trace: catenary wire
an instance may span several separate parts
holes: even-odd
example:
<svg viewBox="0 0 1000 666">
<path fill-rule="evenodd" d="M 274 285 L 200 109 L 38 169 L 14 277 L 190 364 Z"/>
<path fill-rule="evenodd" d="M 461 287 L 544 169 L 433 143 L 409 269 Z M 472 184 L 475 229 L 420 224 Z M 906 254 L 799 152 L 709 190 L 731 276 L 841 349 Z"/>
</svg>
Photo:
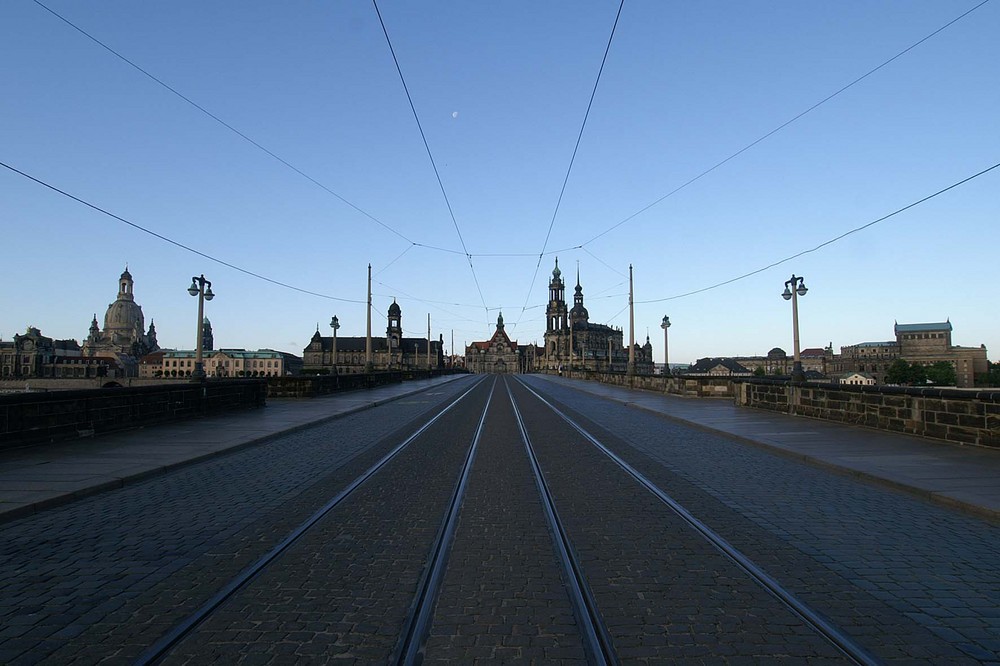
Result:
<svg viewBox="0 0 1000 666">
<path fill-rule="evenodd" d="M 697 294 L 724 286 L 755 275 L 802 256 L 819 250 L 848 236 L 861 231 L 919 205 L 1000 167 L 1000 162 L 981 171 L 898 209 L 884 216 L 862 225 L 849 230 L 812 248 L 806 249 L 757 269 L 744 274 L 707 287 L 677 295 L 658 299 L 635 301 L 636 304 L 658 303 L 678 299 Z"/>
<path fill-rule="evenodd" d="M 403 74 L 397 57 L 376 0 L 372 0 L 375 10 L 398 74 L 422 140 L 447 208 L 455 229 L 467 258 L 474 282 L 481 298 L 483 307 L 488 316 L 488 308 L 475 269 L 472 259 L 465 242 L 431 150 Z"/>
<path fill-rule="evenodd" d="M 302 293 L 326 299 L 350 303 L 366 304 L 366 301 L 337 297 L 297 287 L 265 276 L 243 268 L 203 252 L 139 225 L 52 185 L 10 165 L 0 161 L 1 166 L 53 191 L 149 235 L 189 252 L 252 277 L 286 288 Z"/>
<path fill-rule="evenodd" d="M 336 198 L 346 205 L 400 238 L 416 246 L 442 251 L 458 253 L 458 251 L 422 244 L 414 241 L 303 171 L 238 129 L 125 56 L 38 0 L 32 0 L 40 7 L 159 85 L 280 163 Z"/>
<path fill-rule="evenodd" d="M 541 262 L 548 244 L 561 204 L 582 138 L 610 50 L 616 30 L 624 5 L 624 0 L 621 0 L 608 40 L 602 60 L 575 144 L 569 163 L 546 234 L 543 245 L 538 257 L 529 286 L 525 301 L 515 325 L 520 322 L 520 316 L 524 313 L 537 277 Z"/>
<path fill-rule="evenodd" d="M 580 245 L 585 247 L 686 188 L 777 133 L 888 65 L 907 53 L 989 2 L 991 0 L 983 0 L 981 2 L 901 51 L 839 89 L 745 146 L 709 168 L 702 172 L 593 237 Z"/>
</svg>

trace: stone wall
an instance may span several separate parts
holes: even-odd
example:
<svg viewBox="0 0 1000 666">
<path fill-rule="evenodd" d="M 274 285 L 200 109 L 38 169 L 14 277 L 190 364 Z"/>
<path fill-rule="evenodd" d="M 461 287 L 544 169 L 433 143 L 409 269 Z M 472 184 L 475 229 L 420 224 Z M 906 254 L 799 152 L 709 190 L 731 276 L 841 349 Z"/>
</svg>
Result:
<svg viewBox="0 0 1000 666">
<path fill-rule="evenodd" d="M 621 373 L 596 372 L 577 370 L 570 371 L 564 370 L 562 376 L 600 382 L 619 386 L 694 397 L 735 397 L 736 391 L 733 379 L 729 377 L 696 377 L 649 375 L 635 375 L 631 376 Z M 548 374 L 559 374 L 551 370 Z"/>
<path fill-rule="evenodd" d="M 367 389 L 403 381 L 403 372 L 377 372 L 369 374 L 307 375 L 266 378 L 269 398 L 308 398 L 351 390 Z"/>
<path fill-rule="evenodd" d="M 811 384 L 795 386 L 785 382 L 761 379 L 737 382 L 736 403 L 741 406 L 754 407 L 944 440 L 958 443 L 1000 448 L 1000 391 L 991 390 L 977 391 L 886 386 L 851 386 L 828 384 Z"/>
<path fill-rule="evenodd" d="M 269 398 L 308 398 L 348 391 L 374 388 L 380 386 L 414 380 L 426 379 L 448 374 L 465 374 L 464 370 L 439 369 L 427 370 L 408 369 L 403 371 L 385 372 L 377 372 L 369 374 L 305 375 L 266 378 Z"/>
<path fill-rule="evenodd" d="M 202 384 L 189 383 L 127 388 L 123 387 L 24 393 L 0 395 L 0 448 L 67 439 L 156 423 L 168 422 L 265 405 L 267 386 L 263 380 L 215 380 Z"/>
<path fill-rule="evenodd" d="M 9 379 L 0 380 L 0 395 L 15 393 L 97 389 L 110 385 L 128 387 L 153 386 L 169 385 L 174 386 L 183 385 L 190 382 L 190 379 L 139 378 L 135 377 L 123 378 L 112 378 L 108 377 L 96 378 L 34 378 L 13 380 Z"/>
</svg>

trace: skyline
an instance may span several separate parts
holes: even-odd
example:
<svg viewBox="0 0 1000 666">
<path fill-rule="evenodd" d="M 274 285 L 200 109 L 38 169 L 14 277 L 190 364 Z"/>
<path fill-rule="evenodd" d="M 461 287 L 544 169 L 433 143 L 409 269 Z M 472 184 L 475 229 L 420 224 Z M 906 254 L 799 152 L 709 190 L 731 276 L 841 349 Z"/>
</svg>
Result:
<svg viewBox="0 0 1000 666">
<path fill-rule="evenodd" d="M 762 268 L 881 218 L 996 164 L 1000 155 L 997 78 L 999 9 L 989 2 L 728 162 L 727 158 L 979 4 L 905 3 L 835 7 L 781 3 L 676 8 L 625 2 L 582 136 L 581 126 L 619 3 L 495 7 L 378 5 L 441 180 L 439 185 L 374 10 L 366 3 L 296 8 L 296 14 L 261 3 L 204 7 L 192 3 L 137 7 L 118 1 L 90 9 L 64 1 L 45 5 L 316 181 L 321 187 L 264 153 L 30 1 L 0 7 L 0 29 L 11 56 L 0 82 L 19 93 L 3 99 L 2 162 L 139 226 L 269 279 L 353 302 L 317 297 L 257 279 L 158 239 L 1 168 L 6 237 L 19 240 L 2 262 L 8 288 L 0 334 L 5 340 L 32 324 L 53 338 L 83 338 L 95 311 L 100 322 L 126 262 L 136 281 L 136 297 L 165 347 L 193 348 L 197 302 L 185 293 L 192 275 L 205 274 L 218 297 L 205 309 L 221 346 L 301 352 L 319 322 L 323 336 L 337 313 L 343 336 L 364 335 L 365 266 L 373 264 L 373 336 L 393 296 L 401 303 L 406 334 L 423 337 L 427 311 L 447 347 L 489 338 L 501 308 L 511 339 L 541 343 L 548 280 L 557 250 L 570 297 L 578 265 L 591 320 L 627 328 L 627 270 L 635 265 L 636 341 L 644 342 L 647 326 L 657 361 L 662 361 L 662 316 L 670 315 L 670 361 L 676 363 L 717 355 L 762 355 L 775 345 L 791 353 L 791 311 L 780 292 L 791 273 L 804 276 L 810 293 L 799 302 L 802 348 L 892 339 L 892 323 L 952 321 L 956 344 L 1000 349 L 993 296 L 1000 168 L 819 250 L 716 289 L 668 300 Z M 578 135 L 580 146 L 559 199 Z"/>
</svg>

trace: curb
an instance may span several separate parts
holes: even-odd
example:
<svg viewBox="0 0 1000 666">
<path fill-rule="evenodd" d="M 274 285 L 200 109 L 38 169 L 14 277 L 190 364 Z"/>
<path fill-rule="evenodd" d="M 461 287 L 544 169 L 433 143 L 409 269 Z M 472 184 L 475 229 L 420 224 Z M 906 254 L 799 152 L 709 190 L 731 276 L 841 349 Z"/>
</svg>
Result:
<svg viewBox="0 0 1000 666">
<path fill-rule="evenodd" d="M 142 482 L 177 470 L 184 467 L 262 444 L 270 440 L 365 411 L 448 384 L 465 375 L 456 375 L 451 379 L 387 398 L 374 400 L 331 415 L 252 438 L 229 447 L 133 474 L 101 482 L 91 486 L 6 510 L 0 509 L 0 524 L 4 524 L 79 500 L 90 496 Z"/>
<path fill-rule="evenodd" d="M 924 489 L 880 476 L 827 461 L 808 454 L 795 452 L 764 441 L 733 433 L 651 408 L 629 400 L 610 397 L 563 384 L 568 388 L 632 408 L 706 432 L 718 435 L 753 446 L 784 457 L 800 461 L 845 476 L 888 488 L 938 504 L 996 522 L 1000 522 L 1000 511 L 943 495 L 938 492 Z"/>
</svg>

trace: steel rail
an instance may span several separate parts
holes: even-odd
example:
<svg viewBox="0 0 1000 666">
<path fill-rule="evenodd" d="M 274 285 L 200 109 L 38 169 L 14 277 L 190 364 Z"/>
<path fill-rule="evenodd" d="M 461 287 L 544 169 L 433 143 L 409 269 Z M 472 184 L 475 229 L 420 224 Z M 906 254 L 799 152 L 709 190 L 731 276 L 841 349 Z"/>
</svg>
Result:
<svg viewBox="0 0 1000 666">
<path fill-rule="evenodd" d="M 420 581 L 417 592 L 393 659 L 392 663 L 409 665 L 418 664 L 423 661 L 426 640 L 432 623 L 434 609 L 446 569 L 461 507 L 485 422 L 496 386 L 497 379 L 495 378 L 452 496 Z"/>
<path fill-rule="evenodd" d="M 508 382 L 504 381 L 539 492 L 543 507 L 560 563 L 563 568 L 572 604 L 581 628 L 586 650 L 592 662 L 602 665 L 619 663 L 612 640 L 599 611 L 596 599 L 590 589 L 555 506 L 552 496 L 540 467 L 519 409 Z"/>
<path fill-rule="evenodd" d="M 479 386 L 485 380 L 480 380 L 473 385 L 353 481 L 297 527 L 268 552 L 242 571 L 195 611 L 173 627 L 137 658 L 134 664 L 144 666 L 159 662 L 183 639 L 193 630 L 207 619 L 228 599 L 254 579 L 327 514 L 382 468 L 391 460 Z"/>
<path fill-rule="evenodd" d="M 746 573 L 762 587 L 837 648 L 842 654 L 855 663 L 864 666 L 873 666 L 883 663 L 842 630 L 800 599 L 733 545 L 662 490 L 646 477 L 603 444 L 587 431 L 523 381 L 518 379 L 524 387 L 600 451 L 607 456 L 635 480 L 660 500 L 717 549 Z"/>
</svg>

